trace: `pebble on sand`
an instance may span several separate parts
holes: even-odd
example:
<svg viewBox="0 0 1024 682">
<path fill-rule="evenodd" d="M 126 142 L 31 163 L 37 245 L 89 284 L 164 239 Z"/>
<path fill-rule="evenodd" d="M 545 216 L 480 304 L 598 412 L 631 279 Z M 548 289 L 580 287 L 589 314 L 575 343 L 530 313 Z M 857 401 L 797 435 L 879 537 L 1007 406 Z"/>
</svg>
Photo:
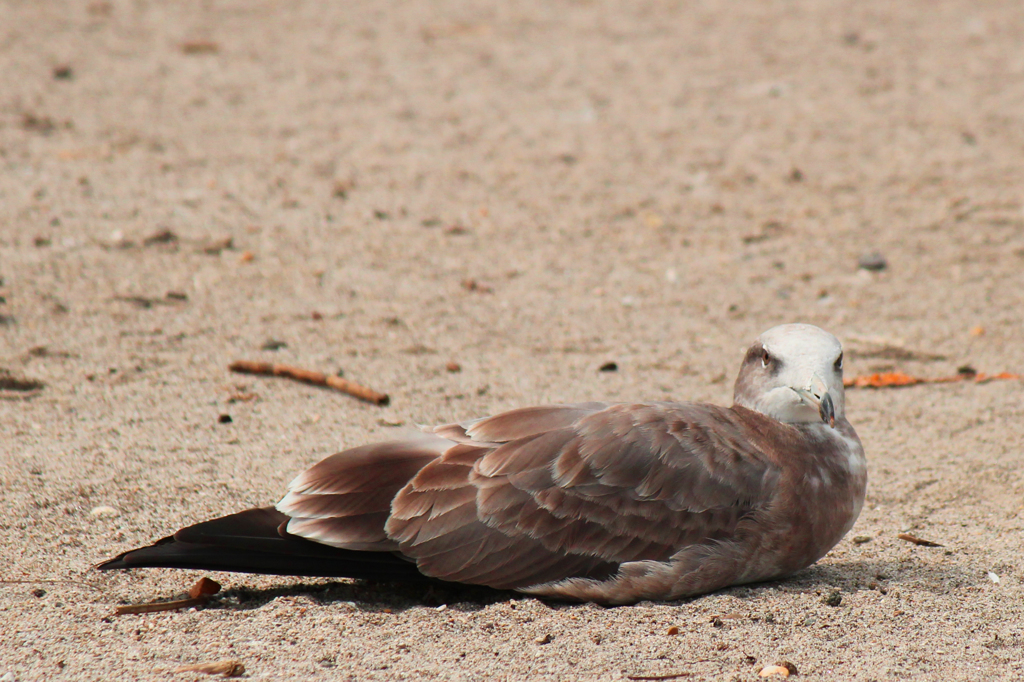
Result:
<svg viewBox="0 0 1024 682">
<path fill-rule="evenodd" d="M 858 268 L 870 271 L 881 271 L 886 269 L 888 265 L 887 261 L 883 254 L 877 251 L 870 251 L 861 255 L 858 260 Z"/>
<path fill-rule="evenodd" d="M 834 590 L 823 597 L 821 601 L 824 604 L 831 607 L 838 607 L 842 602 L 842 596 L 840 590 Z"/>
<path fill-rule="evenodd" d="M 106 517 L 115 517 L 119 515 L 121 511 L 111 506 L 103 505 L 93 508 L 90 512 L 91 515 L 99 518 Z"/>
</svg>

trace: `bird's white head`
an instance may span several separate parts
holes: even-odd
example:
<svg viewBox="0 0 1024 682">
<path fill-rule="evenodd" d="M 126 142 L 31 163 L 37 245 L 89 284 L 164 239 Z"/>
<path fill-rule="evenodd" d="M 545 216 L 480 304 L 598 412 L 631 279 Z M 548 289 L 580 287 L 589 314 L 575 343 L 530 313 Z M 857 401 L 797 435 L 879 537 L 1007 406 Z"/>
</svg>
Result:
<svg viewBox="0 0 1024 682">
<path fill-rule="evenodd" d="M 842 346 L 835 336 L 815 326 L 806 324 L 785 324 L 770 329 L 759 336 L 747 352 L 735 384 L 734 403 L 757 411 L 784 423 L 805 423 L 824 422 L 832 425 L 845 414 L 845 400 L 842 376 L 843 359 Z"/>
</svg>

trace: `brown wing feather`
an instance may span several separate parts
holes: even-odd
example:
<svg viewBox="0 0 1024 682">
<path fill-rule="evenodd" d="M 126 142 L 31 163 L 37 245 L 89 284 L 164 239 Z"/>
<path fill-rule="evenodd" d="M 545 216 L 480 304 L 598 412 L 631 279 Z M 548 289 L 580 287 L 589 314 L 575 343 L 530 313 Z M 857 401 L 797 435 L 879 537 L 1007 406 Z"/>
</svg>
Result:
<svg viewBox="0 0 1024 682">
<path fill-rule="evenodd" d="M 758 446 L 759 414 L 705 405 L 660 403 L 607 405 L 591 404 L 526 408 L 467 423 L 436 427 L 436 441 L 381 444 L 334 455 L 299 478 L 278 508 L 292 516 L 287 529 L 292 533 L 340 547 L 378 543 L 372 547 L 393 549 L 416 562 L 421 572 L 436 578 L 508 588 L 520 588 L 568 578 L 606 576 L 624 562 L 665 561 L 682 547 L 729 538 L 742 518 L 766 504 L 779 471 Z M 370 496 L 363 517 L 355 516 L 354 496 L 379 491 L 387 494 Z M 380 514 L 387 498 L 387 513 Z"/>
<path fill-rule="evenodd" d="M 607 403 L 592 402 L 568 405 L 539 406 L 515 409 L 500 414 L 466 423 L 466 434 L 475 442 L 508 442 L 550 432 L 558 429 L 570 427 L 585 416 L 608 407 Z"/>
<path fill-rule="evenodd" d="M 521 532 L 504 532 L 488 527 L 480 515 L 478 497 L 482 491 L 470 480 L 474 467 L 458 460 L 465 460 L 466 453 L 463 449 L 450 459 L 447 455 L 428 464 L 395 496 L 392 514 L 385 527 L 388 536 L 397 542 L 399 552 L 415 561 L 420 570 L 427 575 L 451 581 L 479 583 L 502 589 L 513 588 L 572 575 L 607 574 L 612 570 L 607 561 L 594 557 L 569 555 L 556 549 L 546 548 L 543 543 Z M 522 503 L 530 503 L 531 497 L 525 493 Z M 478 458 L 489 450 L 479 449 Z"/>
<path fill-rule="evenodd" d="M 424 466 L 438 457 L 449 444 L 438 438 L 425 437 L 408 441 L 388 442 L 354 448 L 326 458 L 301 474 L 291 483 L 288 494 L 276 505 L 277 510 L 290 517 L 285 530 L 289 533 L 339 548 L 368 551 L 388 551 L 397 549 L 397 543 L 388 537 L 383 527 L 390 515 L 392 499 Z"/>
</svg>

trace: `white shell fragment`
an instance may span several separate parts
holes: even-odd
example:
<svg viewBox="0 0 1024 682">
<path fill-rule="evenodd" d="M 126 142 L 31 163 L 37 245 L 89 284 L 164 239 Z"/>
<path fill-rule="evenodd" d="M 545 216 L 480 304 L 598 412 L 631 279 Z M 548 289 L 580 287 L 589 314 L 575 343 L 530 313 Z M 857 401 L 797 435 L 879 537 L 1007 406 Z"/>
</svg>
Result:
<svg viewBox="0 0 1024 682">
<path fill-rule="evenodd" d="M 99 518 L 108 517 L 115 517 L 119 515 L 121 511 L 111 506 L 103 505 L 93 508 L 90 512 L 91 515 Z"/>
</svg>

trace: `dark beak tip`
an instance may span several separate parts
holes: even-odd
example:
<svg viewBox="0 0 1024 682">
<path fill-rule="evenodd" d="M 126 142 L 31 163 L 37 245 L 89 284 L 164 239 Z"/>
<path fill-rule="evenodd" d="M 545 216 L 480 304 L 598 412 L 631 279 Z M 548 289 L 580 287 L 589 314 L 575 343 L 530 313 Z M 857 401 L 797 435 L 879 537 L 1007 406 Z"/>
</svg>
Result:
<svg viewBox="0 0 1024 682">
<path fill-rule="evenodd" d="M 821 400 L 819 408 L 819 413 L 823 422 L 828 423 L 831 428 L 835 428 L 835 417 L 834 404 L 829 393 L 825 393 Z"/>
</svg>

